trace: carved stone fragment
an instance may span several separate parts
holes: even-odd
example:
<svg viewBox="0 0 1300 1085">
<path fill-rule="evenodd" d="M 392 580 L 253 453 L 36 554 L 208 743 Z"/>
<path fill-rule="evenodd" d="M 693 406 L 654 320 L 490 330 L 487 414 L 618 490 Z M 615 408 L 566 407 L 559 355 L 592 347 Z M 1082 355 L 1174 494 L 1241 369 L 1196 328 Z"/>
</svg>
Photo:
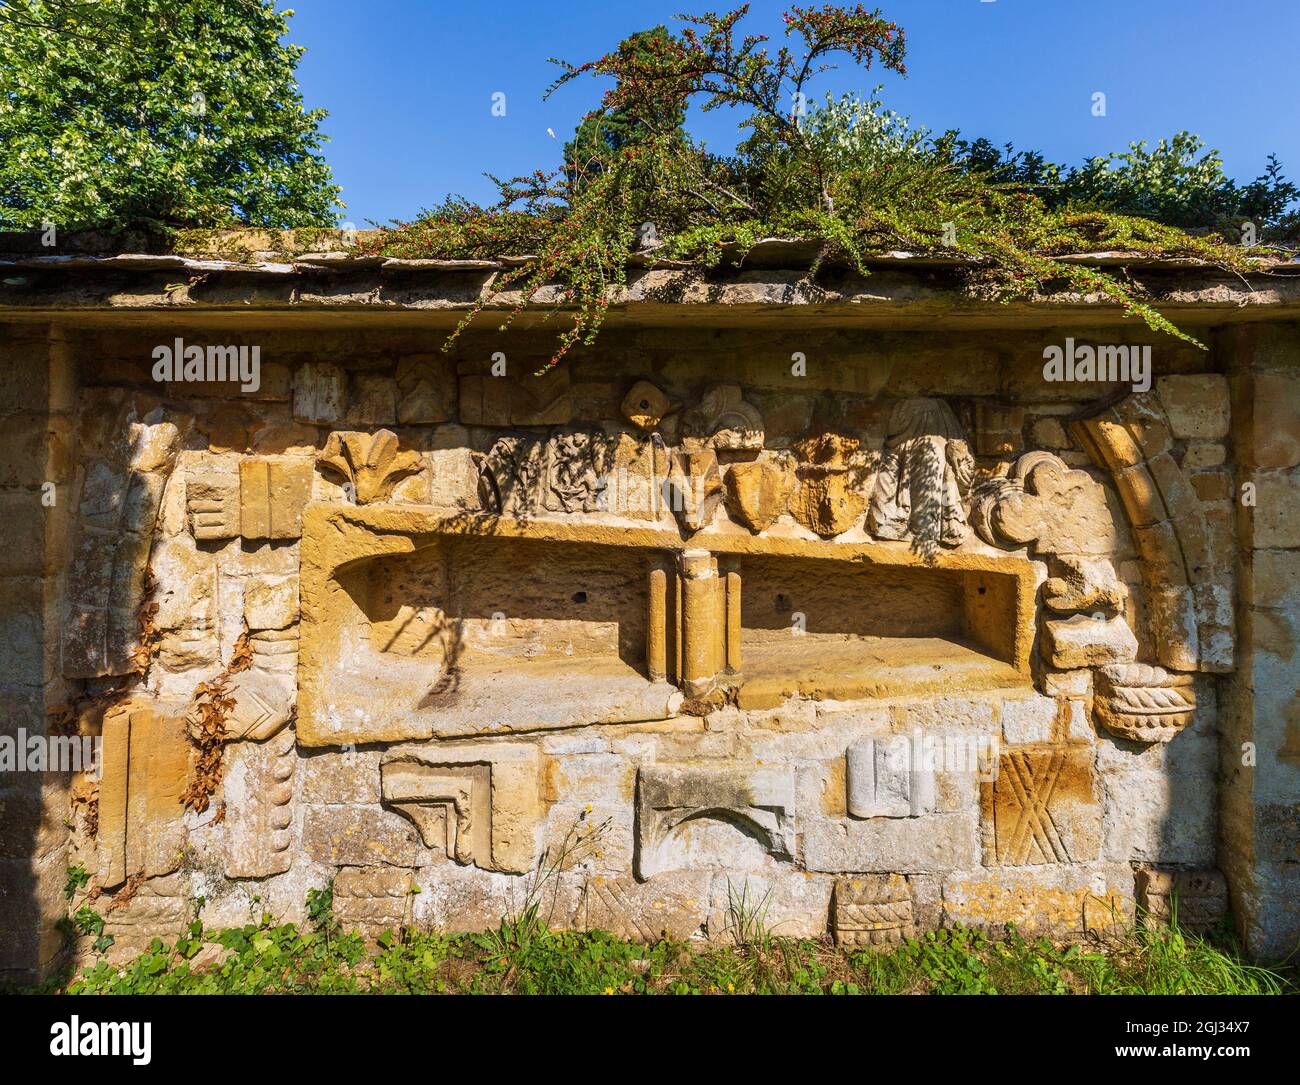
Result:
<svg viewBox="0 0 1300 1085">
<path fill-rule="evenodd" d="M 318 463 L 320 467 L 340 477 L 351 489 L 356 504 L 362 505 L 389 500 L 397 483 L 423 469 L 423 461 L 417 452 L 399 450 L 399 439 L 392 431 L 382 429 L 373 434 L 337 431 L 330 434 Z"/>
<path fill-rule="evenodd" d="M 847 808 L 850 815 L 857 818 L 885 818 L 916 817 L 933 811 L 935 804 L 935 773 L 925 762 L 918 745 L 905 736 L 895 736 L 891 739 L 869 739 L 849 746 L 846 755 L 846 778 Z"/>
<path fill-rule="evenodd" d="M 537 749 L 531 745 L 506 743 L 393 751 L 381 761 L 381 791 L 383 800 L 414 823 L 427 847 L 443 847 L 456 862 L 492 870 L 521 873 L 531 870 L 536 854 L 536 838 L 540 822 L 539 769 Z"/>
<path fill-rule="evenodd" d="M 547 445 L 546 460 L 546 485 L 543 504 L 549 511 L 578 512 L 594 512 L 602 507 L 613 444 L 602 432 L 578 429 L 564 429 L 552 436 Z"/>
<path fill-rule="evenodd" d="M 800 524 L 824 537 L 834 537 L 855 526 L 866 506 L 866 498 L 859 485 L 861 472 L 855 469 L 853 460 L 860 443 L 856 438 L 827 433 L 804 439 L 795 445 L 795 452 L 801 462 L 797 470 L 800 485 L 789 501 L 790 512 Z"/>
<path fill-rule="evenodd" d="M 1002 751 L 995 777 L 980 783 L 985 866 L 1008 865 L 1014 866 L 1095 861 L 1101 850 L 1102 809 L 1093 776 L 1093 750 L 1085 746 L 1025 746 Z"/>
<path fill-rule="evenodd" d="M 697 532 L 711 523 L 724 494 L 722 479 L 715 451 L 709 449 L 685 449 L 672 454 L 670 473 L 665 490 L 671 509 L 682 528 L 691 533 Z"/>
<path fill-rule="evenodd" d="M 287 871 L 292 863 L 292 855 L 295 779 L 298 760 L 292 729 L 285 729 L 264 744 L 243 743 L 229 750 L 223 782 L 227 852 L 226 873 L 230 878 L 265 877 Z"/>
<path fill-rule="evenodd" d="M 1006 549 L 1029 545 L 1046 554 L 1099 556 L 1111 553 L 1116 547 L 1116 531 L 1103 489 L 1087 472 L 1072 469 L 1050 452 L 1031 452 L 1020 458 L 1008 478 L 994 478 L 980 484 L 974 497 L 971 518 L 979 535 L 991 545 Z"/>
<path fill-rule="evenodd" d="M 724 479 L 726 507 L 732 519 L 755 532 L 763 532 L 784 513 L 795 482 L 794 472 L 785 458 L 775 458 L 731 464 Z"/>
<path fill-rule="evenodd" d="M 397 423 L 402 424 L 436 424 L 450 421 L 456 416 L 457 400 L 457 382 L 454 370 L 448 361 L 432 354 L 406 356 L 399 362 L 396 372 L 396 382 L 399 398 L 397 406 Z"/>
<path fill-rule="evenodd" d="M 962 429 L 948 404 L 940 399 L 910 399 L 898 402 L 891 413 L 887 438 L 873 490 L 868 521 L 871 534 L 884 539 L 910 539 L 919 551 L 930 554 L 938 545 L 955 546 L 962 542 L 968 530 L 964 504 L 973 478 L 974 464 Z"/>
<path fill-rule="evenodd" d="M 94 461 L 88 466 L 78 511 L 67 590 L 62 644 L 64 677 L 81 678 L 127 674 L 133 669 L 140 628 L 140 609 L 145 599 L 144 578 L 163 491 L 174 465 L 179 444 L 178 428 L 170 422 L 129 422 L 123 416 L 119 438 L 108 459 Z"/>
<path fill-rule="evenodd" d="M 890 874 L 837 879 L 834 886 L 833 905 L 833 932 L 837 945 L 848 948 L 874 948 L 887 949 L 915 936 L 912 890 L 906 876 Z"/>
<path fill-rule="evenodd" d="M 668 845 L 671 837 L 687 823 L 702 818 L 723 820 L 738 825 L 756 836 L 771 855 L 788 860 L 793 852 L 794 784 L 791 770 L 773 767 L 743 768 L 659 764 L 640 768 L 638 776 L 637 809 L 637 877 L 643 881 L 675 865 Z"/>
<path fill-rule="evenodd" d="M 679 405 L 671 399 L 656 386 L 648 381 L 643 380 L 635 382 L 622 401 L 620 410 L 624 418 L 638 428 L 647 432 L 654 430 L 664 418 L 678 409 Z"/>
<path fill-rule="evenodd" d="M 520 517 L 532 514 L 542 507 L 543 488 L 547 469 L 546 448 L 538 439 L 522 435 L 506 435 L 498 439 L 481 459 L 478 489 L 480 502 L 484 510 L 493 514 Z"/>
<path fill-rule="evenodd" d="M 1142 743 L 1168 742 L 1192 721 L 1196 705 L 1194 675 L 1167 672 L 1163 668 L 1137 663 L 1116 663 L 1097 669 L 1093 712 L 1097 722 L 1114 736 Z"/>
<path fill-rule="evenodd" d="M 719 384 L 706 393 L 698 407 L 686 413 L 682 421 L 687 435 L 702 440 L 704 447 L 725 451 L 752 450 L 762 449 L 764 442 L 764 425 L 762 416 L 758 409 L 744 399 L 743 391 L 739 385 Z"/>
<path fill-rule="evenodd" d="M 190 530 L 196 541 L 221 541 L 238 537 L 240 533 L 240 504 L 239 481 L 236 476 L 209 473 L 190 475 L 185 479 L 187 508 Z"/>
</svg>

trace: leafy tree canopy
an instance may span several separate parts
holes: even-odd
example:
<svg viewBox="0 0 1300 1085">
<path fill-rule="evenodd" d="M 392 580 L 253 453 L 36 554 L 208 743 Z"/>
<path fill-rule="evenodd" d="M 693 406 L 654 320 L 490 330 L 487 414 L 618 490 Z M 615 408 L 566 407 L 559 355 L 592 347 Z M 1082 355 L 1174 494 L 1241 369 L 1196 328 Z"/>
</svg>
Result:
<svg viewBox="0 0 1300 1085">
<path fill-rule="evenodd" d="M 0 0 L 0 228 L 28 228 L 49 221 L 64 229 L 87 227 L 251 225 L 263 228 L 335 225 L 340 192 L 319 152 L 324 138 L 317 128 L 325 112 L 305 109 L 293 74 L 304 49 L 281 42 L 290 12 L 276 12 L 272 0 Z"/>
</svg>

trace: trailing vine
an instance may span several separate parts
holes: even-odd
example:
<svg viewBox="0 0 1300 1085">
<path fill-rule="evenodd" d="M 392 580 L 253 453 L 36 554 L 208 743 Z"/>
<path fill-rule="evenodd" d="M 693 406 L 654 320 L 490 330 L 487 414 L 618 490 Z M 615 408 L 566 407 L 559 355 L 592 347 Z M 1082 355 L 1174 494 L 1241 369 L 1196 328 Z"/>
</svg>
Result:
<svg viewBox="0 0 1300 1085">
<path fill-rule="evenodd" d="M 728 261 L 738 264 L 762 237 L 821 242 L 805 276 L 809 283 L 833 263 L 867 276 L 869 258 L 894 251 L 964 257 L 974 266 L 962 274 L 968 291 L 1004 301 L 1062 288 L 1108 298 L 1155 331 L 1202 345 L 1163 316 L 1139 284 L 1100 268 L 1062 260 L 1061 256 L 1106 250 L 1155 257 L 1188 257 L 1238 273 L 1259 270 L 1249 251 L 1214 235 L 1196 236 L 1160 222 L 1075 201 L 1063 188 L 1028 182 L 1020 158 L 989 165 L 953 132 L 934 138 L 869 98 L 851 95 L 814 105 L 806 88 L 837 53 L 867 70 L 876 64 L 905 75 L 903 29 L 863 6 L 792 7 L 785 16 L 784 43 L 772 48 L 766 35 L 738 35 L 746 5 L 724 15 L 681 16 L 686 25 L 677 35 L 660 28 L 629 37 L 613 51 L 580 65 L 556 61 L 564 70 L 545 95 L 585 76 L 613 78 L 599 108 L 585 118 L 560 170 L 494 180 L 500 199 L 486 207 L 455 197 L 362 243 L 360 252 L 410 258 L 522 258 L 502 270 L 449 336 L 444 350 L 488 307 L 513 294 L 518 298 L 499 325 L 504 330 L 525 307 L 540 304 L 542 290 L 571 316 L 545 369 L 555 365 L 575 344 L 593 342 L 636 257 L 652 266 L 670 258 L 709 271 Z M 681 123 L 692 103 L 707 111 L 723 107 L 739 110 L 746 137 L 733 155 L 716 155 L 688 136 Z"/>
</svg>

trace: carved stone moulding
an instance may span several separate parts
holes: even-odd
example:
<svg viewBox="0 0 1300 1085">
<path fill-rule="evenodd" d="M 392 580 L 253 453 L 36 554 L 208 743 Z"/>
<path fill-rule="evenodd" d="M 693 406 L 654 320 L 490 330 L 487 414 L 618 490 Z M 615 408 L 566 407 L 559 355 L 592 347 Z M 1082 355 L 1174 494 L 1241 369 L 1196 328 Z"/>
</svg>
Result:
<svg viewBox="0 0 1300 1085">
<path fill-rule="evenodd" d="M 153 877 L 169 873 L 178 867 L 186 837 L 181 796 L 188 778 L 191 750 L 181 719 L 148 702 L 134 701 L 113 707 L 104 713 L 98 832 L 101 855 L 99 881 L 104 888 L 112 888 L 138 872 Z"/>
<path fill-rule="evenodd" d="M 1097 669 L 1093 714 L 1100 725 L 1117 737 L 1148 744 L 1167 742 L 1188 726 L 1194 716 L 1196 701 L 1193 675 L 1166 672 L 1163 668 L 1139 663 L 1117 663 Z"/>
<path fill-rule="evenodd" d="M 699 820 L 722 821 L 755 838 L 770 855 L 787 861 L 793 856 L 794 828 L 794 782 L 791 768 L 766 767 L 740 768 L 684 764 L 643 766 L 638 773 L 636 876 L 644 881 L 663 871 L 680 868 L 680 860 L 671 845 L 673 837 L 689 823 Z"/>
<path fill-rule="evenodd" d="M 907 878 L 899 873 L 836 879 L 833 893 L 832 929 L 837 945 L 848 948 L 890 949 L 915 936 L 912 890 Z"/>
<path fill-rule="evenodd" d="M 541 818 L 539 791 L 539 756 L 535 746 L 522 743 L 486 743 L 472 746 L 393 750 L 381 762 L 381 799 L 414 823 L 426 847 L 444 848 L 448 857 L 463 865 L 474 865 L 483 869 L 523 874 L 532 868 L 537 850 L 537 833 Z"/>
</svg>

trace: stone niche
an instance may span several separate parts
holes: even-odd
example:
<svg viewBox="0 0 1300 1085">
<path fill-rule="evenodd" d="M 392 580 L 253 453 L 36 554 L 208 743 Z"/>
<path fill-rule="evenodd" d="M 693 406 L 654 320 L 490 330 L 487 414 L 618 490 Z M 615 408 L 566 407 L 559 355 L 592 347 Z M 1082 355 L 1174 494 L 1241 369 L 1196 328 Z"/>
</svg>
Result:
<svg viewBox="0 0 1300 1085">
<path fill-rule="evenodd" d="M 907 549 L 892 544 L 817 547 L 835 558 L 777 553 L 746 555 L 737 562 L 744 595 L 740 634 L 744 681 L 738 696 L 742 708 L 774 707 L 793 695 L 844 700 L 1028 685 L 1034 585 L 1027 562 L 988 562 L 971 555 L 945 555 L 933 567 L 913 562 Z"/>
<path fill-rule="evenodd" d="M 771 707 L 794 695 L 843 699 L 1027 686 L 1033 632 L 1033 564 L 1015 557 L 946 552 L 927 565 L 901 543 L 846 544 L 722 535 L 697 536 L 689 546 L 665 530 L 464 514 L 450 518 L 420 507 L 314 505 L 304 515 L 298 738 L 307 747 L 465 737 L 588 725 L 662 720 L 678 715 L 686 698 L 733 699 L 744 708 Z"/>
<path fill-rule="evenodd" d="M 665 719 L 675 714 L 683 697 L 674 685 L 646 673 L 649 575 L 659 555 L 644 547 L 607 545 L 595 534 L 549 524 L 550 534 L 533 524 L 482 517 L 444 520 L 426 512 L 379 507 L 309 508 L 303 542 L 299 741 L 313 746 L 471 736 L 589 724 Z"/>
</svg>

